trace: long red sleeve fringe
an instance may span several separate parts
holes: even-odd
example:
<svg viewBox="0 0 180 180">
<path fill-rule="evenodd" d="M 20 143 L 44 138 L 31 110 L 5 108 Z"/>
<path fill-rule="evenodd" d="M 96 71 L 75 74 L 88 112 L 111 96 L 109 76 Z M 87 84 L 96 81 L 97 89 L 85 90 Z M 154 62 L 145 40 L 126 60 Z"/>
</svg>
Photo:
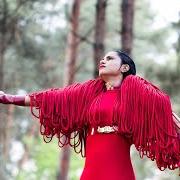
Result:
<svg viewBox="0 0 180 180">
<path fill-rule="evenodd" d="M 172 114 L 172 110 L 169 96 L 149 82 L 138 76 L 130 75 L 123 80 L 119 92 L 113 108 L 113 125 L 117 124 L 119 128 L 119 133 L 125 135 L 135 146 L 139 153 L 141 158 L 145 155 L 152 160 L 156 160 L 156 164 L 161 171 L 167 168 L 172 169 L 178 168 L 180 165 L 180 140 L 173 121 Z M 48 91 L 37 92 L 30 94 L 31 104 L 31 109 L 33 114 L 40 119 L 41 128 L 40 129 L 45 141 L 50 141 L 55 134 L 58 138 L 60 147 L 66 144 L 70 144 L 74 148 L 77 153 L 81 153 L 84 157 L 84 148 L 86 144 L 87 129 L 89 125 L 98 126 L 101 121 L 102 123 L 102 118 L 96 109 L 98 107 L 94 107 L 94 112 L 97 112 L 93 117 L 88 115 L 88 111 L 93 100 L 95 104 L 99 105 L 99 98 L 94 98 L 105 90 L 104 81 L 99 78 L 92 80 L 90 80 L 82 84 L 74 84 L 65 88 L 46 90 Z M 35 107 L 39 111 L 38 116 L 33 112 L 34 108 Z M 65 141 L 62 141 L 63 137 L 67 137 Z M 91 105 L 91 112 L 93 107 Z"/>
<path fill-rule="evenodd" d="M 94 99 L 96 95 L 98 95 L 101 90 L 102 92 L 102 81 L 90 80 L 82 84 L 78 83 L 74 83 L 73 85 L 68 86 L 64 88 L 57 88 L 49 89 L 45 91 L 36 92 L 29 94 L 30 100 L 31 111 L 34 116 L 40 119 L 40 131 L 43 136 L 45 142 L 50 142 L 55 134 L 59 141 L 59 146 L 62 147 L 67 144 L 68 144 L 74 148 L 75 152 L 80 153 L 84 157 L 84 149 L 86 141 L 87 127 L 86 112 L 90 102 Z M 35 109 L 39 112 L 34 111 Z"/>
<path fill-rule="evenodd" d="M 152 160 L 156 160 L 156 163 L 159 169 L 162 170 L 168 168 L 172 170 L 176 168 L 180 165 L 180 140 L 173 121 L 171 105 L 169 96 L 167 95 L 155 86 L 149 82 L 142 78 L 137 76 L 129 75 L 124 81 L 120 89 L 119 99 L 121 100 L 116 103 L 116 107 L 114 115 L 114 119 L 118 121 L 119 132 L 124 134 L 131 139 L 136 148 L 139 152 L 141 158 L 145 155 Z"/>
</svg>

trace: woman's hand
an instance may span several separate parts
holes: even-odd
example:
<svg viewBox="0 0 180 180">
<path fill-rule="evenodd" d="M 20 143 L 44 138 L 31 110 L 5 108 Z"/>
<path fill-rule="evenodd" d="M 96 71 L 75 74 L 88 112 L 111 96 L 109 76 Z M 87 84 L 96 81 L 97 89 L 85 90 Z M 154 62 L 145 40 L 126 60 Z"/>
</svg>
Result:
<svg viewBox="0 0 180 180">
<path fill-rule="evenodd" d="M 2 91 L 0 91 L 0 103 L 6 104 L 5 103 L 5 93 Z"/>
<path fill-rule="evenodd" d="M 174 122 L 176 126 L 176 128 L 179 134 L 180 134 L 180 117 L 177 116 L 177 113 L 176 115 L 173 111 L 172 113 Z"/>
<path fill-rule="evenodd" d="M 3 98 L 5 94 L 3 91 L 0 91 L 0 103 L 3 103 Z"/>
<path fill-rule="evenodd" d="M 25 97 L 27 96 L 23 95 L 14 95 L 6 94 L 2 91 L 0 91 L 0 103 L 5 104 L 12 104 L 20 106 L 24 106 L 27 105 L 25 101 Z"/>
</svg>

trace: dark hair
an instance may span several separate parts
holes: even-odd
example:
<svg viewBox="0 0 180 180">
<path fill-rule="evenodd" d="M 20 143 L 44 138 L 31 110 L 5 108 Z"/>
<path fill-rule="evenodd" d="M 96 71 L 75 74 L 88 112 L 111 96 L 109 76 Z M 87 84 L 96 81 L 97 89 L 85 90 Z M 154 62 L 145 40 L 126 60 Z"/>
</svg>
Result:
<svg viewBox="0 0 180 180">
<path fill-rule="evenodd" d="M 122 64 L 120 65 L 124 64 L 128 64 L 130 68 L 129 71 L 128 71 L 124 73 L 123 74 L 124 79 L 126 76 L 127 76 L 131 74 L 131 75 L 135 75 L 136 73 L 136 68 L 135 64 L 133 60 L 128 54 L 124 52 L 119 50 L 115 50 L 115 51 L 121 59 L 122 60 Z"/>
</svg>

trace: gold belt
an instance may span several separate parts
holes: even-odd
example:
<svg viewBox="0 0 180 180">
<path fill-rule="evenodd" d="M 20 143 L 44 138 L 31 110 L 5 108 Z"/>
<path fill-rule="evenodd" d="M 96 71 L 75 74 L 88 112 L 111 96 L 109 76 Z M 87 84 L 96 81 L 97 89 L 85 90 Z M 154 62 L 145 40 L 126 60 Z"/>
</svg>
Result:
<svg viewBox="0 0 180 180">
<path fill-rule="evenodd" d="M 99 133 L 108 133 L 117 132 L 118 130 L 118 126 L 106 126 L 102 127 L 98 126 L 96 130 L 98 134 Z M 92 128 L 91 130 L 91 134 L 92 136 L 95 132 L 95 128 Z"/>
</svg>

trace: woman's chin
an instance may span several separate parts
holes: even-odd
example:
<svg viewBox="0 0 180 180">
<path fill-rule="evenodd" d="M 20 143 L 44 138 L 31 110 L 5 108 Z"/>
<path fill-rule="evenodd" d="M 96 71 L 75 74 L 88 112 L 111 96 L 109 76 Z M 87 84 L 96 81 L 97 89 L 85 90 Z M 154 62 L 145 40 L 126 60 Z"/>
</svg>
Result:
<svg viewBox="0 0 180 180">
<path fill-rule="evenodd" d="M 99 72 L 99 77 L 101 77 L 103 79 L 108 76 L 108 73 L 104 72 Z"/>
<path fill-rule="evenodd" d="M 103 71 L 99 71 L 99 76 L 102 77 L 105 73 Z"/>
</svg>

